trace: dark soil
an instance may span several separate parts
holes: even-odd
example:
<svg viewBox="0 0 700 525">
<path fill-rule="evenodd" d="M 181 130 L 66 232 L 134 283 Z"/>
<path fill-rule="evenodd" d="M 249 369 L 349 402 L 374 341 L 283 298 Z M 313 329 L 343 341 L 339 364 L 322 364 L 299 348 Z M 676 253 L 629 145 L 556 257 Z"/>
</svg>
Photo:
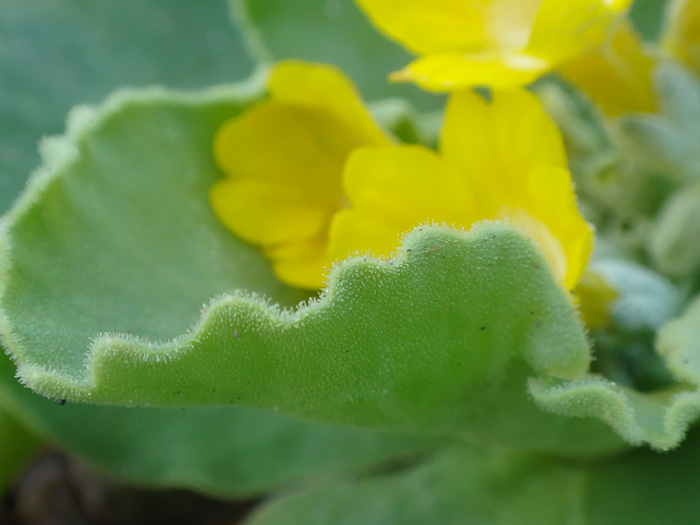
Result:
<svg viewBox="0 0 700 525">
<path fill-rule="evenodd" d="M 217 500 L 184 490 L 149 490 L 131 487 L 107 479 L 81 463 L 55 452 L 46 452 L 29 465 L 5 495 L 0 512 L 0 525 L 150 525 L 154 524 L 183 525 L 232 525 L 240 522 L 254 506 L 254 501 L 233 502 Z"/>
</svg>

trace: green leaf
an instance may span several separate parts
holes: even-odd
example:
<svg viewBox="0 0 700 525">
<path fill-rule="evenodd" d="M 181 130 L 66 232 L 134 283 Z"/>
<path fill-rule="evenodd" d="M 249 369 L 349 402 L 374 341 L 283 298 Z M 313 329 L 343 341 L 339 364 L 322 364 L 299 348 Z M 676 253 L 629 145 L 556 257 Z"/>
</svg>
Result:
<svg viewBox="0 0 700 525">
<path fill-rule="evenodd" d="M 607 257 L 596 257 L 591 264 L 591 269 L 605 278 L 608 282 L 613 284 L 618 296 L 610 308 L 616 329 L 623 331 L 628 334 L 639 334 L 651 337 L 658 330 L 680 312 L 682 297 L 677 288 L 665 277 L 644 266 L 625 260 L 621 257 L 615 255 Z"/>
<path fill-rule="evenodd" d="M 0 358 L 0 399 L 4 408 L 0 415 L 0 455 L 3 459 L 0 480 L 5 480 L 37 446 L 37 435 L 115 478 L 130 483 L 147 486 L 188 488 L 220 497 L 248 497 L 296 485 L 330 480 L 340 476 L 377 469 L 397 461 L 408 461 L 435 445 L 436 440 L 396 434 L 349 429 L 292 421 L 279 415 L 243 407 L 221 407 L 181 409 L 127 408 L 84 405 L 69 403 L 62 406 L 23 387 L 13 378 L 13 366 L 7 358 Z"/>
<path fill-rule="evenodd" d="M 586 373 L 590 352 L 578 317 L 538 250 L 518 232 L 505 225 L 485 224 L 468 233 L 437 227 L 424 227 L 407 238 L 402 253 L 392 263 L 359 259 L 346 262 L 333 274 L 327 295 L 294 311 L 281 311 L 237 290 L 261 293 L 283 305 L 295 305 L 305 296 L 276 282 L 258 251 L 236 239 L 217 222 L 208 205 L 208 189 L 220 175 L 210 155 L 211 139 L 219 125 L 257 97 L 224 88 L 197 96 L 150 92 L 116 96 L 99 112 L 75 111 L 67 137 L 48 142 L 43 150 L 50 164 L 35 179 L 17 208 L 7 217 L 2 302 L 5 344 L 20 363 L 19 376 L 32 388 L 53 397 L 121 405 L 192 406 L 233 403 L 264 408 L 315 421 L 502 440 L 522 447 L 587 452 L 620 447 L 619 441 L 595 421 L 566 420 L 539 411 L 525 393 L 526 379 L 538 375 L 574 378 Z"/>
<path fill-rule="evenodd" d="M 665 325 L 659 332 L 656 349 L 677 382 L 671 386 L 650 392 L 640 392 L 597 376 L 591 376 L 578 381 L 570 381 L 551 379 L 530 381 L 530 391 L 535 399 L 543 408 L 563 415 L 585 417 L 595 415 L 608 423 L 630 443 L 647 443 L 658 450 L 667 450 L 677 446 L 683 439 L 688 428 L 700 415 L 700 301 L 696 301 L 681 317 Z"/>
<path fill-rule="evenodd" d="M 480 450 L 455 449 L 442 452 L 423 464 L 392 475 L 356 480 L 296 492 L 271 501 L 263 506 L 246 521 L 246 525 L 263 525 L 368 524 L 399 525 L 483 523 L 493 525 L 562 524 L 639 525 L 693 524 L 700 512 L 697 489 L 700 478 L 700 437 L 696 432 L 677 451 L 661 454 L 648 451 L 637 451 L 600 462 L 584 463 L 560 462 L 550 459 Z"/>
<path fill-rule="evenodd" d="M 273 500 L 251 516 L 245 525 L 324 525 L 330 523 L 338 525 L 401 525 L 482 523 L 493 525 L 557 525 L 565 523 L 582 523 L 582 511 L 584 476 L 575 469 L 537 458 L 479 450 L 454 449 L 442 452 L 420 466 L 393 475 L 315 488 Z"/>
<path fill-rule="evenodd" d="M 126 85 L 137 86 L 157 84 L 181 88 L 200 88 L 212 84 L 242 79 L 251 72 L 253 65 L 235 28 L 228 22 L 226 0 L 212 0 L 194 3 L 187 0 L 91 0 L 87 2 L 79 0 L 0 0 L 0 168 L 0 213 L 4 213 L 23 186 L 29 174 L 39 163 L 36 145 L 43 135 L 59 133 L 64 129 L 65 115 L 75 104 L 99 102 L 113 90 Z"/>
<path fill-rule="evenodd" d="M 700 184 L 696 184 L 685 187 L 669 198 L 660 211 L 647 240 L 649 254 L 655 266 L 667 274 L 676 277 L 688 277 L 692 279 L 700 269 L 700 248 L 696 241 L 700 236 Z"/>
<path fill-rule="evenodd" d="M 700 483 L 700 436 L 695 430 L 677 451 L 662 454 L 646 451 L 636 451 L 625 456 L 611 459 L 588 470 L 586 488 L 587 498 L 586 507 L 587 523 L 599 525 L 639 525 L 694 524 L 700 514 L 700 501 L 697 497 L 697 488 Z"/>
<path fill-rule="evenodd" d="M 412 57 L 400 46 L 382 36 L 372 25 L 352 0 L 306 0 L 302 2 L 291 2 L 287 0 L 230 0 L 235 18 L 241 27 L 253 54 L 262 62 L 272 62 L 287 58 L 294 58 L 337 65 L 354 80 L 366 100 L 372 101 L 395 97 L 409 100 L 419 108 L 437 110 L 444 105 L 445 97 L 427 93 L 412 85 L 390 84 L 386 78 L 389 74 L 400 69 L 411 61 Z"/>
</svg>

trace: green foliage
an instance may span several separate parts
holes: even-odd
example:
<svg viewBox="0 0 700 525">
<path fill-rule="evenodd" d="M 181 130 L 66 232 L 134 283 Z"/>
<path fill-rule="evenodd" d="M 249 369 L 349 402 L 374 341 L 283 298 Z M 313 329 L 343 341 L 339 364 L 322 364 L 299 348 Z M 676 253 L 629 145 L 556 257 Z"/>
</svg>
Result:
<svg viewBox="0 0 700 525">
<path fill-rule="evenodd" d="M 505 224 L 484 223 L 467 232 L 427 224 L 406 235 L 392 260 L 359 256 L 337 264 L 319 298 L 278 283 L 259 250 L 235 238 L 212 216 L 207 191 L 222 175 L 212 161 L 211 140 L 219 125 L 261 99 L 260 81 L 191 94 L 160 89 L 121 91 L 100 108 L 79 107 L 71 113 L 66 135 L 42 141 L 43 164 L 19 202 L 0 224 L 0 333 L 10 359 L 0 359 L 0 483 L 45 439 L 119 479 L 140 485 L 185 487 L 228 498 L 278 493 L 247 520 L 251 525 L 335 523 L 642 524 L 695 523 L 700 436 L 692 433 L 681 448 L 664 454 L 630 449 L 630 444 L 667 450 L 677 446 L 700 413 L 700 298 L 676 316 L 697 289 L 696 234 L 700 83 L 688 72 L 666 63 L 656 74 L 663 112 L 602 121 L 553 84 L 540 85 L 562 123 L 583 203 L 602 239 L 594 266 L 618 291 L 608 326 L 587 334 L 571 301 L 550 274 L 546 261 L 530 241 Z M 240 78 L 254 67 L 226 20 L 225 4 L 157 0 L 28 2 L 0 0 L 0 117 L 11 125 L 0 128 L 0 210 L 7 206 L 37 162 L 32 147 L 41 134 L 58 132 L 69 105 L 97 101 L 115 86 L 157 83 L 186 89 Z M 260 65 L 285 57 L 332 62 L 354 78 L 378 120 L 406 142 L 433 142 L 438 114 L 414 114 L 412 108 L 436 110 L 445 99 L 386 82 L 386 75 L 411 60 L 405 52 L 379 35 L 350 0 L 229 0 Z M 664 2 L 636 0 L 631 16 L 648 39 L 657 33 Z M 55 400 L 37 395 L 14 380 L 15 371 L 24 383 Z M 650 261 L 674 281 L 644 266 Z"/>
<path fill-rule="evenodd" d="M 590 352 L 575 311 L 534 246 L 509 226 L 485 224 L 468 233 L 428 226 L 408 237 L 393 263 L 358 258 L 346 262 L 333 273 L 327 295 L 293 311 L 280 311 L 236 290 L 256 292 L 291 306 L 305 296 L 276 282 L 258 251 L 234 238 L 215 219 L 206 200 L 209 187 L 219 176 L 208 150 L 217 127 L 256 98 L 250 87 L 242 93 L 225 89 L 195 96 L 151 92 L 116 96 L 99 113 L 85 109 L 74 112 L 67 136 L 45 143 L 46 169 L 36 177 L 22 202 L 8 217 L 2 305 L 6 346 L 20 362 L 19 374 L 27 385 L 53 397 L 123 405 L 192 406 L 232 403 L 260 407 L 310 420 L 502 441 L 536 449 L 587 452 L 621 446 L 596 421 L 568 421 L 539 411 L 526 395 L 526 380 L 536 375 L 575 379 L 587 371 Z M 217 296 L 199 318 L 201 306 Z"/>
<path fill-rule="evenodd" d="M 419 466 L 391 475 L 302 491 L 271 502 L 246 521 L 246 525 L 322 525 L 330 523 L 342 525 L 399 524 L 417 525 L 479 523 L 498 525 L 558 525 L 564 523 L 579 523 L 582 518 L 583 476 L 574 469 L 534 457 L 484 450 L 447 449 Z"/>
<path fill-rule="evenodd" d="M 677 276 L 696 275 L 700 267 L 700 246 L 692 240 L 700 238 L 700 184 L 695 183 L 680 190 L 665 203 L 651 230 L 647 244 L 650 256 L 655 266 L 668 275 Z"/>
<path fill-rule="evenodd" d="M 696 496 L 700 469 L 700 437 L 696 432 L 681 449 L 665 454 L 641 451 L 590 463 L 563 463 L 544 458 L 490 450 L 447 449 L 420 465 L 396 473 L 299 491 L 273 500 L 251 516 L 245 525 L 310 525 L 331 523 L 361 525 L 397 523 L 416 525 L 479 523 L 498 525 L 553 524 L 637 525 L 694 524 L 700 511 L 700 502 Z"/>
<path fill-rule="evenodd" d="M 0 414 L 0 489 L 4 489 L 20 471 L 21 467 L 38 451 L 42 443 L 39 438 L 11 413 L 3 403 Z"/>
<path fill-rule="evenodd" d="M 116 408 L 79 405 L 69 401 L 65 406 L 36 395 L 16 382 L 10 361 L 4 358 L 0 364 L 0 398 L 9 412 L 37 435 L 79 456 L 98 468 L 126 481 L 145 485 L 189 487 L 221 496 L 257 495 L 283 486 L 378 467 L 387 462 L 419 453 L 433 441 L 394 433 L 373 432 L 292 421 L 272 413 L 235 406 L 192 408 L 185 410 Z M 96 155 L 98 166 L 106 176 L 121 180 L 119 165 L 113 165 L 113 158 L 121 156 L 133 165 L 143 164 L 141 171 L 133 171 L 131 181 L 154 183 L 149 174 L 154 165 L 160 165 L 163 160 L 150 153 L 163 143 L 173 142 L 168 170 L 182 184 L 179 191 L 192 194 L 202 201 L 198 214 L 209 214 L 206 196 L 210 185 L 219 175 L 210 158 L 211 135 L 223 121 L 256 97 L 257 88 L 240 95 L 228 90 L 216 91 L 204 98 L 204 104 L 191 103 L 178 127 L 166 118 L 158 118 L 157 102 L 155 111 L 153 140 L 147 145 L 132 133 L 143 123 L 139 118 L 129 127 L 119 129 L 126 141 L 113 157 Z M 220 291 L 246 287 L 292 305 L 306 297 L 304 293 L 284 287 L 273 278 L 269 266 L 256 250 L 232 238 L 227 232 L 213 235 L 225 239 L 224 247 L 217 244 L 217 239 L 201 238 L 198 252 L 191 256 L 200 263 L 198 284 L 210 288 L 194 299 L 190 312 L 183 313 L 185 326 L 194 321 L 202 302 Z M 188 210 L 175 201 L 171 217 L 152 205 L 154 195 L 170 195 L 172 187 L 149 185 L 130 197 L 127 190 L 122 198 L 140 197 L 131 203 L 152 216 L 133 217 L 120 239 L 103 239 L 112 250 L 128 252 L 144 223 L 160 216 L 164 228 L 174 217 L 189 223 L 183 212 Z M 90 141 L 90 150 L 76 151 L 69 137 L 58 137 L 43 142 L 42 149 L 46 163 L 58 169 L 65 164 L 90 158 L 89 165 L 95 160 L 95 153 L 102 149 L 106 142 Z M 91 110 L 84 107 L 72 112 L 69 131 L 76 136 L 95 125 Z M 153 269 L 163 287 L 181 291 L 187 283 L 160 268 Z M 100 188 L 103 198 L 112 202 L 113 210 L 129 208 L 118 199 L 120 191 L 114 185 Z M 89 169 L 82 173 L 85 179 L 72 181 L 74 194 L 90 188 L 85 182 L 96 175 Z M 136 113 L 158 95 L 144 95 L 126 106 Z M 48 322 L 57 311 L 53 299 L 41 317 Z M 166 236 L 160 238 L 161 244 L 150 246 L 151 254 L 167 249 Z M 210 259 L 212 252 L 220 254 L 218 276 Z M 190 230 L 189 237 L 200 238 L 201 224 Z M 94 257 L 113 256 L 98 245 Z M 177 309 L 163 313 L 177 325 Z M 187 119 L 194 111 L 203 121 L 198 125 Z M 87 284 L 78 277 L 72 284 L 77 291 Z M 192 149 L 200 149 L 194 164 L 188 159 Z M 187 96 L 174 96 L 187 108 Z M 47 283 L 42 277 L 32 287 L 43 287 Z M 69 352 L 59 357 L 54 366 L 61 367 L 61 359 L 70 356 Z M 133 144 L 142 144 L 149 149 L 134 151 Z M 51 178 L 48 171 L 41 172 L 36 179 Z M 223 230 L 211 216 L 209 226 Z M 129 286 L 123 281 L 115 281 L 115 288 Z M 80 246 L 85 239 L 73 237 L 73 242 Z M 19 449 L 10 451 L 20 460 Z M 66 289 L 66 298 L 75 295 Z M 208 108 L 200 115 L 199 106 Z M 38 319 L 29 322 L 38 326 Z"/>
<path fill-rule="evenodd" d="M 665 10 L 669 0 L 634 0 L 630 13 L 630 17 L 637 28 L 646 40 L 655 40 L 658 36 L 661 30 L 664 19 Z"/>
<path fill-rule="evenodd" d="M 670 321 L 677 313 L 682 302 L 679 292 L 671 283 L 653 271 L 618 259 L 593 262 L 593 268 L 615 284 L 619 296 L 612 308 L 612 323 L 603 334 L 596 334 L 597 367 L 605 376 L 593 374 L 579 381 L 551 380 L 534 380 L 530 382 L 530 392 L 543 409 L 567 416 L 596 416 L 611 425 L 626 441 L 636 444 L 646 443 L 659 450 L 666 450 L 676 447 L 683 439 L 688 428 L 700 415 L 700 376 L 694 373 L 695 362 L 690 358 L 698 349 L 692 338 L 697 337 L 697 314 L 692 309 L 676 320 Z"/>
<path fill-rule="evenodd" d="M 98 103 L 114 90 L 124 86 L 141 86 L 157 84 L 181 88 L 198 88 L 218 83 L 242 79 L 254 68 L 235 28 L 228 23 L 225 0 L 210 0 L 196 3 L 185 0 L 91 0 L 87 2 L 76 0 L 0 0 L 0 168 L 0 212 L 4 212 L 20 191 L 30 172 L 38 166 L 37 143 L 42 136 L 62 132 L 68 110 L 78 103 Z"/>
<path fill-rule="evenodd" d="M 694 74 L 680 66 L 670 63 L 664 63 L 658 67 L 655 73 L 656 88 L 661 106 L 661 114 L 644 114 L 623 116 L 611 126 L 612 137 L 626 159 L 634 164 L 636 169 L 643 172 L 657 171 L 679 183 L 700 178 L 700 152 L 697 147 L 700 135 L 697 123 L 700 118 L 700 82 Z"/>
<path fill-rule="evenodd" d="M 650 525 L 662 525 L 670 522 L 690 525 L 695 523 L 700 512 L 700 502 L 696 496 L 700 470 L 700 437 L 697 432 L 692 433 L 680 448 L 669 453 L 659 454 L 642 450 L 592 465 L 587 469 L 585 486 L 587 523 L 599 525 L 639 524 Z"/>
</svg>

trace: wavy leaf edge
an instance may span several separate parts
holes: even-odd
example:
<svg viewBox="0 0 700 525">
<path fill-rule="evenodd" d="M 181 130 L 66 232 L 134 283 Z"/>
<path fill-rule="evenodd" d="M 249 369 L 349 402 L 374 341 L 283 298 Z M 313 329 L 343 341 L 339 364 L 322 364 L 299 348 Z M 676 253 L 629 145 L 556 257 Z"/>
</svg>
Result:
<svg viewBox="0 0 700 525">
<path fill-rule="evenodd" d="M 441 224 L 426 223 L 403 235 L 398 250 L 388 257 L 375 257 L 369 253 L 357 253 L 347 259 L 334 263 L 328 276 L 326 285 L 319 295 L 290 308 L 284 308 L 262 295 L 241 290 L 215 297 L 201 309 L 200 316 L 186 332 L 168 341 L 151 341 L 133 334 L 101 333 L 94 338 L 87 353 L 84 367 L 85 377 L 73 377 L 29 361 L 23 362 L 21 349 L 14 342 L 9 322 L 0 309 L 0 329 L 5 339 L 4 344 L 9 354 L 19 361 L 17 368 L 17 377 L 21 383 L 46 396 L 90 402 L 90 390 L 97 385 L 95 370 L 99 367 L 103 359 L 116 351 L 128 351 L 134 363 L 164 362 L 176 360 L 192 352 L 194 344 L 206 334 L 216 322 L 212 320 L 224 310 L 236 310 L 245 312 L 246 317 L 255 317 L 281 331 L 294 329 L 306 319 L 317 315 L 327 305 L 339 300 L 343 301 L 340 283 L 348 272 L 352 272 L 358 267 L 386 273 L 403 270 L 403 266 L 410 266 L 413 249 L 429 243 L 434 232 L 441 232 L 465 241 L 492 237 L 498 233 L 526 240 L 540 256 L 539 249 L 515 227 L 500 221 L 484 221 L 474 224 L 469 230 Z M 579 359 L 572 376 L 579 376 L 587 370 L 588 360 Z M 524 353 L 523 357 L 535 369 L 542 369 L 544 363 L 536 363 L 537 359 Z"/>
<path fill-rule="evenodd" d="M 80 156 L 78 145 L 80 141 L 103 123 L 130 106 L 157 103 L 188 103 L 194 105 L 205 105 L 234 98 L 244 103 L 253 103 L 261 98 L 265 92 L 265 81 L 268 68 L 263 64 L 245 81 L 229 84 L 224 84 L 197 91 L 172 89 L 159 86 L 143 88 L 126 88 L 116 91 L 100 104 L 94 105 L 81 104 L 72 108 L 66 119 L 66 130 L 64 134 L 42 137 L 39 146 L 41 165 L 31 173 L 23 191 L 15 201 L 8 212 L 0 218 L 0 342 L 6 354 L 12 359 L 21 355 L 13 341 L 9 320 L 2 306 L 2 298 L 6 293 L 7 284 L 4 275 L 12 265 L 10 253 L 12 244 L 9 233 L 11 224 L 22 219 L 41 198 L 43 193 L 47 191 Z M 23 380 L 24 374 L 18 369 L 17 377 L 24 385 L 32 386 Z M 42 368 L 35 365 L 27 365 L 31 368 Z"/>
</svg>

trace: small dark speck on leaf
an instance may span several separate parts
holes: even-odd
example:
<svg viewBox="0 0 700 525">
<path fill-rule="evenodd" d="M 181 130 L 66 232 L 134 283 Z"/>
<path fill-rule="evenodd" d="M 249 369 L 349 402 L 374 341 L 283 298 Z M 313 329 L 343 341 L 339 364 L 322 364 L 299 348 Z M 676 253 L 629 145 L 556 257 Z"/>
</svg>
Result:
<svg viewBox="0 0 700 525">
<path fill-rule="evenodd" d="M 409 252 L 412 252 L 412 249 L 408 249 L 405 251 Z"/>
<path fill-rule="evenodd" d="M 480 329 L 482 330 L 486 330 L 487 327 L 485 326 L 481 326 Z"/>
<path fill-rule="evenodd" d="M 182 392 L 179 390 L 175 392 L 177 393 L 176 394 L 178 395 Z"/>
<path fill-rule="evenodd" d="M 60 406 L 64 406 L 66 403 L 66 399 L 65 399 L 62 398 L 57 400 L 57 404 Z"/>
</svg>

